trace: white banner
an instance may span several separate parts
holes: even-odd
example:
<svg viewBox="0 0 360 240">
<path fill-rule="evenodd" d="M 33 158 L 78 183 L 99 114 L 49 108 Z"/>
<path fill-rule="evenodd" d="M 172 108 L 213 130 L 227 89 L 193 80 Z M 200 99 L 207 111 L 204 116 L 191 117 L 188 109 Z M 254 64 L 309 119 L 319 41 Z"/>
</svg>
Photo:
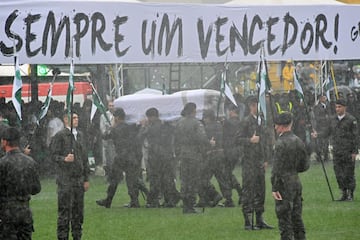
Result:
<svg viewBox="0 0 360 240">
<path fill-rule="evenodd" d="M 22 63 L 46 63 L 59 64 L 70 63 L 70 45 L 74 47 L 74 59 L 77 64 L 104 63 L 145 63 L 194 62 L 222 62 L 259 61 L 259 54 L 262 43 L 268 60 L 321 60 L 360 59 L 360 14 L 360 5 L 351 5 L 267 6 L 255 6 L 168 4 L 130 3 L 111 1 L 92 1 L 66 0 L 50 1 L 35 0 L 31 1 L 0 1 L 0 63 L 11 63 L 14 43 Z"/>
</svg>

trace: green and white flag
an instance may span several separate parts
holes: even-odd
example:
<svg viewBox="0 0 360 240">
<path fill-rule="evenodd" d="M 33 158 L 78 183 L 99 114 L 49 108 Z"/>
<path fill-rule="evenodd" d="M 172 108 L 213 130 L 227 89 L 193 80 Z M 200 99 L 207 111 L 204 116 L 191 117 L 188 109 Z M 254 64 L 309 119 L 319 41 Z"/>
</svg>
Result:
<svg viewBox="0 0 360 240">
<path fill-rule="evenodd" d="M 92 83 L 90 83 L 91 86 L 93 91 L 92 92 L 93 103 L 92 105 L 90 117 L 90 121 L 91 123 L 95 115 L 97 109 L 98 110 L 104 115 L 104 116 L 109 124 L 111 125 L 111 122 L 107 114 L 107 110 L 102 101 L 101 100 L 101 99 L 97 92 Z"/>
<path fill-rule="evenodd" d="M 22 81 L 21 77 L 20 68 L 17 55 L 14 57 L 15 63 L 15 74 L 13 83 L 12 96 L 12 102 L 16 111 L 17 115 L 20 120 L 22 120 L 21 108 L 21 104 L 22 98 L 21 100 L 22 94 Z"/>
<path fill-rule="evenodd" d="M 298 79 L 296 69 L 294 69 L 293 73 L 294 77 L 293 75 L 294 79 L 294 87 L 298 94 L 301 99 L 304 100 L 304 95 L 302 87 Z"/>
<path fill-rule="evenodd" d="M 38 113 L 37 124 L 39 125 L 40 120 L 44 118 L 46 115 L 48 111 L 50 104 L 50 103 L 52 99 L 52 94 L 53 82 L 51 82 L 51 85 L 50 85 L 46 99 L 43 105 L 40 110 L 39 115 Z"/>
</svg>

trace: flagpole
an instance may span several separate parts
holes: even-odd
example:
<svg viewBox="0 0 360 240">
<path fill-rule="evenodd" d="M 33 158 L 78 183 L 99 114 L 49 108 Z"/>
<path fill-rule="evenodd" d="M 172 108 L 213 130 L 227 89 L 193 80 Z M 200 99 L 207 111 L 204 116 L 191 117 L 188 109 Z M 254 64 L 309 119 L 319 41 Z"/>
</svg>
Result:
<svg viewBox="0 0 360 240">
<path fill-rule="evenodd" d="M 68 94 L 67 98 L 69 98 L 67 104 L 69 105 L 66 107 L 71 108 L 67 110 L 68 112 L 68 121 L 70 121 L 70 131 L 73 136 L 73 100 L 74 82 L 73 76 L 74 74 L 74 66 L 73 47 L 73 38 L 71 39 L 70 48 L 70 55 L 71 59 L 70 68 L 69 81 Z M 71 148 L 71 152 L 73 152 L 73 137 L 71 137 L 71 140 L 70 145 L 72 149 Z M 69 117 L 69 110 L 70 112 L 70 120 Z M 69 94 L 70 92 L 70 96 Z"/>
<path fill-rule="evenodd" d="M 293 62 L 294 68 L 294 81 L 295 89 L 301 96 L 302 100 L 304 104 L 307 126 L 306 126 L 305 130 L 313 132 L 314 130 L 311 121 L 310 115 L 306 101 L 305 101 L 303 89 L 301 84 L 298 79 L 297 74 L 296 68 Z M 323 170 L 327 184 L 333 202 L 334 200 L 334 198 L 332 190 L 329 182 L 328 177 L 325 166 L 324 165 L 323 159 L 321 159 L 322 170 Z M 299 87 L 300 89 L 296 88 Z"/>
<path fill-rule="evenodd" d="M 336 96 L 336 100 L 339 99 L 338 91 L 336 82 L 334 72 L 333 66 L 333 62 L 332 61 L 329 63 L 330 67 L 330 71 L 334 86 L 335 96 Z"/>
<path fill-rule="evenodd" d="M 19 61 L 17 54 L 15 42 L 15 39 L 13 39 L 13 45 L 14 63 L 14 67 L 15 71 L 14 72 L 14 76 L 12 94 L 12 102 L 18 117 L 18 123 L 21 127 L 22 115 L 21 107 L 22 97 L 22 83 L 20 70 Z"/>
</svg>

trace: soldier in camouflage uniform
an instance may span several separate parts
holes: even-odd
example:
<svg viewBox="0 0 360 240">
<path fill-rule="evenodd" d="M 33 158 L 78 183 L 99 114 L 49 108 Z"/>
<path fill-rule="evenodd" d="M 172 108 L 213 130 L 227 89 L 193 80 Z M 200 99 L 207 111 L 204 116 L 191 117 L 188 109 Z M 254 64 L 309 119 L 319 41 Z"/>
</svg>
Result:
<svg viewBox="0 0 360 240">
<path fill-rule="evenodd" d="M 272 194 L 275 200 L 275 210 L 278 220 L 281 238 L 281 240 L 306 240 L 304 224 L 302 218 L 302 186 L 297 173 L 306 171 L 309 167 L 309 158 L 306 151 L 305 145 L 300 138 L 295 135 L 291 130 L 292 124 L 292 114 L 288 112 L 284 112 L 274 119 L 275 129 L 279 136 L 275 144 L 273 159 L 273 168 L 271 177 L 272 189 Z"/>
<path fill-rule="evenodd" d="M 105 139 L 112 139 L 115 145 L 116 155 L 110 168 L 108 180 L 109 184 L 107 191 L 107 197 L 104 199 L 96 201 L 98 205 L 110 208 L 114 196 L 118 185 L 123 178 L 123 173 L 125 172 L 128 194 L 130 197 L 130 203 L 125 206 L 132 208 L 139 208 L 140 206 L 138 198 L 139 194 L 140 180 L 139 178 L 140 174 L 140 161 L 135 157 L 134 141 L 131 127 L 125 122 L 125 111 L 121 108 L 117 108 L 114 113 L 115 123 L 104 136 Z"/>
<path fill-rule="evenodd" d="M 359 145 L 357 121 L 352 115 L 346 112 L 346 101 L 342 99 L 337 100 L 335 105 L 336 115 L 330 119 L 330 124 L 324 136 L 331 136 L 331 143 L 333 147 L 332 151 L 333 155 L 333 159 L 334 169 L 338 185 L 343 195 L 337 200 L 342 201 L 352 201 L 354 196 L 354 191 L 356 186 L 355 175 L 355 161 Z M 322 137 L 318 132 L 313 133 L 313 137 Z"/>
<path fill-rule="evenodd" d="M 230 179 L 230 184 L 231 188 L 236 190 L 238 194 L 239 198 L 238 203 L 240 206 L 241 202 L 241 196 L 242 190 L 241 186 L 239 182 L 233 173 L 235 167 L 240 161 L 241 153 L 241 149 L 236 143 L 236 134 L 239 129 L 241 125 L 239 114 L 239 110 L 236 106 L 232 106 L 229 110 L 229 118 L 224 120 L 223 129 L 223 143 L 225 158 L 225 173 Z"/>
<path fill-rule="evenodd" d="M 191 102 L 185 105 L 182 111 L 182 118 L 177 122 L 175 130 L 175 141 L 176 155 L 180 160 L 181 191 L 183 203 L 183 213 L 196 213 L 194 206 L 196 202 L 196 193 L 198 195 L 200 178 L 200 170 L 204 147 L 209 145 L 209 142 L 205 132 L 204 127 L 200 121 L 195 118 L 196 114 L 196 104 Z"/>
<path fill-rule="evenodd" d="M 242 162 L 242 181 L 243 185 L 242 200 L 242 208 L 245 221 L 245 230 L 271 229 L 274 228 L 265 223 L 263 217 L 265 198 L 265 170 L 267 166 L 267 162 L 265 154 L 264 134 L 264 122 L 257 114 L 257 98 L 253 96 L 248 98 L 247 102 L 250 112 L 248 116 L 244 118 L 238 133 L 237 139 L 237 143 L 241 145 L 244 150 L 244 154 Z M 253 213 L 256 212 L 256 225 L 253 224 Z M 259 125 L 260 120 L 261 119 L 261 124 Z"/>
<path fill-rule="evenodd" d="M 209 206 L 213 207 L 217 205 L 222 198 L 222 196 L 217 192 L 215 188 L 211 183 L 211 179 L 214 175 L 218 183 L 222 194 L 225 199 L 224 206 L 227 207 L 234 207 L 232 196 L 232 190 L 230 184 L 230 175 L 226 175 L 225 168 L 225 157 L 223 147 L 223 127 L 220 122 L 216 121 L 215 114 L 214 110 L 208 109 L 210 110 L 204 110 L 203 115 L 203 122 L 205 126 L 205 131 L 211 146 L 206 150 L 206 154 L 202 168 L 201 175 L 201 179 L 202 185 L 200 193 L 200 199 L 199 204 L 201 200 L 205 206 Z"/>
<path fill-rule="evenodd" d="M 68 240 L 70 228 L 72 232 L 72 236 L 74 240 L 80 240 L 82 236 L 82 227 L 84 219 L 84 193 L 89 189 L 89 175 L 90 171 L 88 161 L 88 157 L 85 142 L 84 135 L 77 130 L 78 124 L 78 114 L 74 112 L 70 117 L 66 110 L 63 114 L 63 119 L 65 128 L 57 133 L 53 138 L 51 142 L 50 147 L 52 158 L 56 165 L 56 182 L 58 187 L 57 191 L 58 195 L 58 211 L 57 234 L 58 240 Z M 72 120 L 72 133 L 71 130 L 71 122 Z"/>
<path fill-rule="evenodd" d="M 16 128 L 10 127 L 3 131 L 1 139 L 1 146 L 7 154 L 0 159 L 0 239 L 13 240 L 31 240 L 33 231 L 34 231 L 32 213 L 29 207 L 30 196 L 39 193 L 41 188 L 36 162 L 30 157 L 22 153 L 19 147 L 20 133 Z"/>
<path fill-rule="evenodd" d="M 175 170 L 174 166 L 175 164 L 173 148 L 173 137 L 174 127 L 167 123 L 162 123 L 159 117 L 159 111 L 155 108 L 149 108 L 146 112 L 147 119 L 142 122 L 142 126 L 139 132 L 138 137 L 142 143 L 146 138 L 148 142 L 148 167 L 147 172 L 150 185 L 150 191 L 147 200 L 147 207 L 152 208 L 160 207 L 159 197 L 162 193 L 164 198 L 164 207 L 175 207 L 180 199 L 180 194 L 177 190 L 175 184 Z"/>
</svg>

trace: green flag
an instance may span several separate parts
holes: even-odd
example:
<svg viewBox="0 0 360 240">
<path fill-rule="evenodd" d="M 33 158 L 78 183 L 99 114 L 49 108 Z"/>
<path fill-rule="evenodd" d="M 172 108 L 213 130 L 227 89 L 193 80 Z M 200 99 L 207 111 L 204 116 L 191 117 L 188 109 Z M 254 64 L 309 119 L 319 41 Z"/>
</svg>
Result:
<svg viewBox="0 0 360 240">
<path fill-rule="evenodd" d="M 294 87 L 297 93 L 302 100 L 304 100 L 304 95 L 302 87 L 298 79 L 296 70 L 295 68 L 293 72 L 294 78 Z"/>
<path fill-rule="evenodd" d="M 111 122 L 106 112 L 107 112 L 107 110 L 103 103 L 94 86 L 90 81 L 90 84 L 92 88 L 92 94 L 93 102 L 90 117 L 90 121 L 91 123 L 95 115 L 96 111 L 97 110 L 98 110 L 102 113 L 109 124 L 111 125 Z"/>
<path fill-rule="evenodd" d="M 42 107 L 41 108 L 37 118 L 37 124 L 39 125 L 40 120 L 44 118 L 46 115 L 48 111 L 52 98 L 52 94 L 53 82 L 51 82 L 51 85 L 50 85 L 46 99 Z"/>
</svg>

